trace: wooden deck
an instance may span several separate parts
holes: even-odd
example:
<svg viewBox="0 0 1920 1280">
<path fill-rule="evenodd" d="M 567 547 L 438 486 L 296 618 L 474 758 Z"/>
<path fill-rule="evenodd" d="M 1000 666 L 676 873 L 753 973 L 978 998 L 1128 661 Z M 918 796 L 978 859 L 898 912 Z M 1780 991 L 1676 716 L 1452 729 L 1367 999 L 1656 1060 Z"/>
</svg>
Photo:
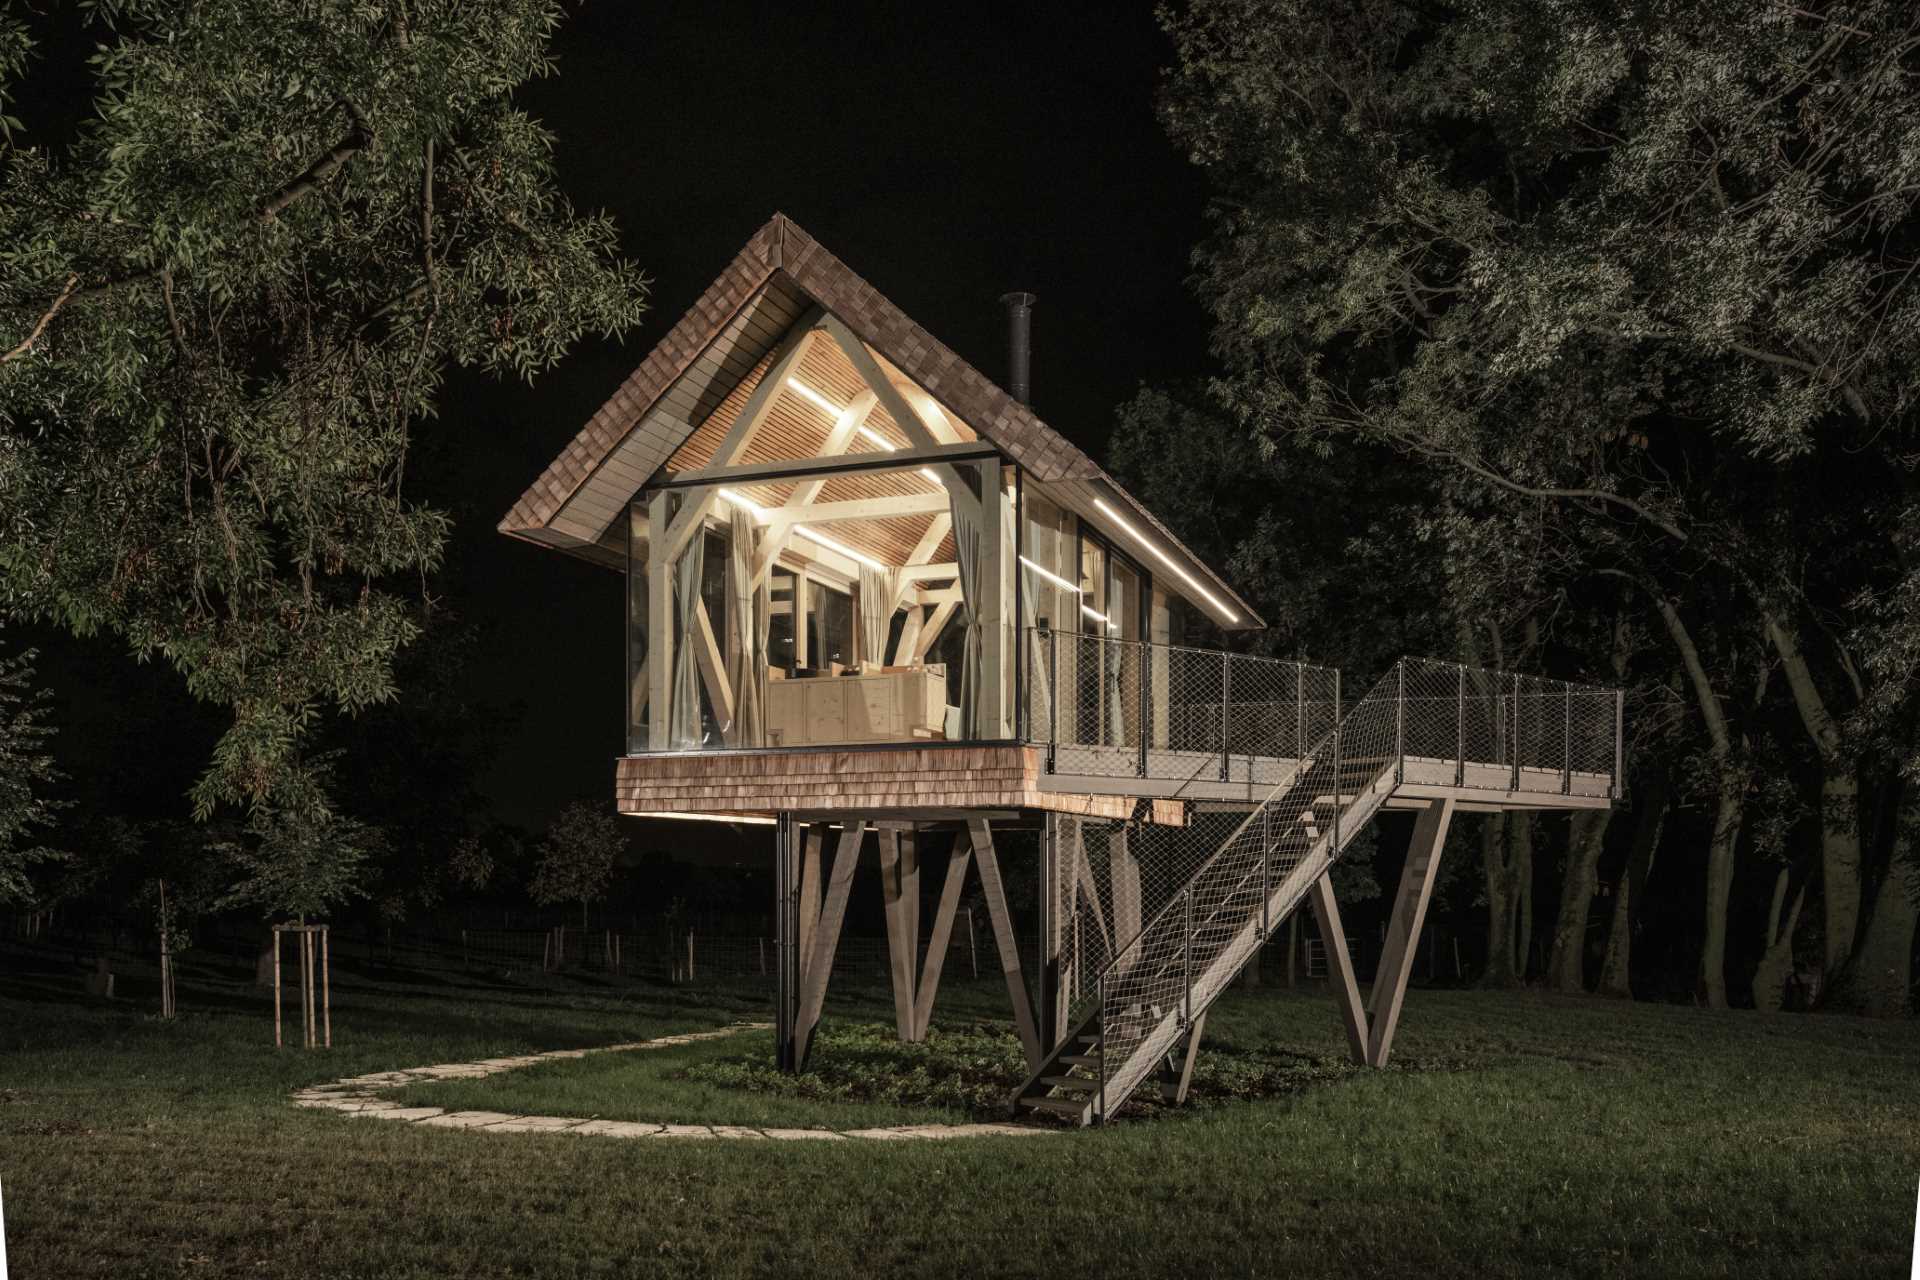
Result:
<svg viewBox="0 0 1920 1280">
<path fill-rule="evenodd" d="M 1219 776 L 1218 756 L 1205 753 L 1149 750 L 1148 777 L 1140 777 L 1138 749 L 1073 747 L 1070 758 L 1078 769 L 1105 765 L 1111 772 L 1047 773 L 1045 747 L 1016 744 L 918 744 L 830 749 L 711 751 L 627 756 L 616 763 L 616 800 L 621 813 L 766 818 L 786 809 L 804 815 L 859 813 L 921 820 L 1038 810 L 1109 819 L 1131 818 L 1137 799 L 1153 800 L 1152 820 L 1179 826 L 1187 803 L 1213 808 L 1252 808 L 1292 775 L 1300 762 L 1287 758 L 1231 756 L 1225 780 Z M 1612 779 L 1605 774 L 1522 768 L 1517 783 L 1509 765 L 1408 757 L 1387 808 L 1419 808 L 1434 799 L 1452 798 L 1462 810 L 1606 808 Z"/>
</svg>

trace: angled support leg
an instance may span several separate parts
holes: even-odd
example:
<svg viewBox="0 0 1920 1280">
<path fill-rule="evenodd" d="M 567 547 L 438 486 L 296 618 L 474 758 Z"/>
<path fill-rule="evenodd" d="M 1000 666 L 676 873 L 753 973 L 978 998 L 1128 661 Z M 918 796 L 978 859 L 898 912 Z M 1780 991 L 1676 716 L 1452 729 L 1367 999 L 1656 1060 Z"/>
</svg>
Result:
<svg viewBox="0 0 1920 1280">
<path fill-rule="evenodd" d="M 823 1008 L 824 998 L 866 827 L 865 821 L 849 819 L 844 824 L 817 924 L 813 931 L 802 986 L 793 1057 L 798 1070 L 804 1070 L 815 1030 Z"/>
<path fill-rule="evenodd" d="M 1415 956 L 1415 951 L 1437 875 L 1440 855 L 1455 807 L 1453 799 L 1435 800 L 1419 813 L 1390 920 L 1382 958 L 1371 993 L 1367 1063 L 1377 1068 L 1386 1066 Z"/>
<path fill-rule="evenodd" d="M 968 837 L 956 839 L 934 920 L 924 970 L 920 978 L 913 1011 L 913 1041 L 923 1041 L 927 1035 L 931 1012 L 949 945 L 960 899 L 972 858 L 972 852 Z"/>
<path fill-rule="evenodd" d="M 904 863 L 912 850 L 910 843 L 904 851 L 900 831 L 889 829 L 878 832 L 879 855 L 891 976 L 898 1038 L 903 1043 L 913 1042 L 918 960 L 912 917 L 917 916 L 918 904 L 917 874 L 910 886 Z"/>
<path fill-rule="evenodd" d="M 991 838 L 988 821 L 972 818 L 968 823 L 968 832 L 979 867 L 980 877 L 1010 998 L 1014 1011 L 1016 1026 L 1030 1070 L 1039 1067 L 1042 1053 L 1029 995 L 1022 971 L 1018 948 L 1004 886 Z"/>
<path fill-rule="evenodd" d="M 1176 1104 L 1184 1103 L 1189 1092 L 1200 1042 L 1204 1033 L 1207 1011 L 1202 1011 L 1191 1024 L 1183 1040 L 1169 1057 L 1168 1068 L 1162 1075 L 1161 1090 L 1163 1099 Z"/>
<path fill-rule="evenodd" d="M 1337 903 L 1329 874 L 1323 873 L 1313 884 L 1312 897 L 1316 920 L 1327 958 L 1329 978 L 1340 1005 L 1351 1056 L 1356 1066 L 1369 1063 L 1368 1033 L 1368 1015 L 1361 999 Z"/>
</svg>

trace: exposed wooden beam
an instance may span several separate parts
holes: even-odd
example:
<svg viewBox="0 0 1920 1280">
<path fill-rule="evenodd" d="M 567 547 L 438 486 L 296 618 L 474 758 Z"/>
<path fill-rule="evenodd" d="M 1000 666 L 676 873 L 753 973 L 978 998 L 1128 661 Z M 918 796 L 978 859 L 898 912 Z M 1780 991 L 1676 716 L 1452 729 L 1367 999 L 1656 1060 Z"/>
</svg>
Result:
<svg viewBox="0 0 1920 1280">
<path fill-rule="evenodd" d="M 946 878 L 936 910 L 925 963 L 915 996 L 914 1020 L 915 1042 L 924 1041 L 930 1025 L 930 1016 L 949 945 L 959 902 L 972 855 L 970 840 L 957 839 L 948 866 Z"/>
<path fill-rule="evenodd" d="M 877 395 L 881 404 L 915 449 L 925 451 L 943 447 L 939 439 L 920 417 L 919 413 L 879 366 L 864 342 L 835 315 L 825 312 L 821 322 L 830 337 L 840 348 L 858 375 Z M 956 505 L 978 512 L 979 500 L 965 478 L 951 466 L 938 466 L 934 471 Z"/>
<path fill-rule="evenodd" d="M 917 650 L 917 640 L 922 628 L 925 611 L 917 607 L 909 607 L 898 638 L 894 647 L 891 664 L 898 666 L 911 663 Z"/>
<path fill-rule="evenodd" d="M 814 1032 L 822 1012 L 825 994 L 865 831 L 865 821 L 851 820 L 843 826 L 818 924 L 813 932 L 806 973 L 803 979 L 794 1060 L 800 1070 L 804 1071 Z"/>
<path fill-rule="evenodd" d="M 906 564 L 913 566 L 927 563 L 936 552 L 951 530 L 952 520 L 950 510 L 941 510 L 929 523 L 927 529 L 909 556 Z"/>
<path fill-rule="evenodd" d="M 956 562 L 939 562 L 933 563 L 909 564 L 898 569 L 902 582 L 913 582 L 957 578 L 959 570 Z"/>
<path fill-rule="evenodd" d="M 726 467 L 735 463 L 763 424 L 790 371 L 797 367 L 818 334 L 825 314 L 815 305 L 788 330 L 777 346 L 771 363 L 714 453 L 709 466 Z M 666 555 L 670 560 L 705 521 L 719 495 L 710 489 L 689 500 L 674 520 L 667 536 Z"/>
<path fill-rule="evenodd" d="M 909 603 L 925 607 L 934 607 L 950 603 L 959 604 L 964 603 L 964 592 L 957 586 L 935 588 L 925 588 L 912 592 Z"/>
<path fill-rule="evenodd" d="M 695 613 L 696 631 L 695 655 L 699 670 L 722 723 L 731 727 L 734 714 L 734 698 L 726 672 L 723 656 L 717 643 L 704 601 L 696 605 Z"/>
<path fill-rule="evenodd" d="M 871 470 L 897 470 L 1000 458 L 997 450 L 989 443 L 978 441 L 890 451 L 728 465 L 715 465 L 662 475 L 649 486 L 658 489 L 680 489 L 716 485 L 743 486 L 806 478 L 847 474 Z"/>
<path fill-rule="evenodd" d="M 855 433 L 864 423 L 878 403 L 878 396 L 870 390 L 863 390 L 843 409 L 815 457 L 822 458 L 837 457 L 846 454 Z M 804 507 L 814 503 L 827 482 L 825 477 L 809 480 L 798 487 L 785 506 L 791 507 Z"/>
<path fill-rule="evenodd" d="M 925 655 L 937 640 L 958 607 L 958 602 L 949 600 L 934 608 L 931 618 L 920 630 L 912 655 L 912 661 L 917 662 L 924 660 Z"/>
<path fill-rule="evenodd" d="M 672 657 L 672 628 L 670 624 L 672 593 L 670 558 L 663 553 L 669 527 L 668 510 L 669 494 L 658 492 L 650 496 L 647 512 L 648 541 L 647 584 L 648 617 L 649 748 L 656 751 L 668 748 L 670 732 L 670 688 Z"/>
<path fill-rule="evenodd" d="M 764 509 L 754 517 L 757 523 L 771 527 L 787 527 L 802 522 L 813 526 L 853 521 L 898 519 L 947 512 L 949 505 L 948 497 L 942 492 L 886 496 L 798 506 L 791 504 L 777 508 Z"/>
</svg>

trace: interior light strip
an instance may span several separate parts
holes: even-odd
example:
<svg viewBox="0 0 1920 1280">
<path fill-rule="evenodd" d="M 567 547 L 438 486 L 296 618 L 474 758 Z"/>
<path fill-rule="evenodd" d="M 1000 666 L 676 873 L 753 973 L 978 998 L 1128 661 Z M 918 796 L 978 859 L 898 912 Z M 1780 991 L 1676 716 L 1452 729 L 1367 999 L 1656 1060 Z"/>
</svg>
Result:
<svg viewBox="0 0 1920 1280">
<path fill-rule="evenodd" d="M 794 524 L 791 529 L 792 534 L 806 539 L 857 562 L 883 572 L 887 572 L 887 566 L 843 544 L 802 525 Z M 760 507 L 731 489 L 721 487 L 717 494 L 725 501 L 741 507 L 757 517 L 766 515 L 766 509 Z"/>
<path fill-rule="evenodd" d="M 1084 589 L 1074 585 L 1058 575 L 1046 569 L 1024 556 L 1020 556 L 1018 561 L 1024 566 L 1045 580 L 1063 589 L 1076 594 L 1084 594 Z"/>
<path fill-rule="evenodd" d="M 836 405 L 818 392 L 790 376 L 786 384 L 797 393 L 836 417 L 845 411 L 845 407 Z M 857 434 L 883 450 L 891 452 L 900 448 L 863 423 L 856 427 Z M 919 474 L 936 485 L 940 484 L 938 477 L 925 467 L 918 469 Z"/>
<path fill-rule="evenodd" d="M 1240 616 L 1211 593 L 1157 544 L 1145 536 L 1102 499 L 1095 497 L 1094 505 L 1136 542 L 1151 553 L 1190 587 L 1229 622 L 1240 622 Z"/>
</svg>

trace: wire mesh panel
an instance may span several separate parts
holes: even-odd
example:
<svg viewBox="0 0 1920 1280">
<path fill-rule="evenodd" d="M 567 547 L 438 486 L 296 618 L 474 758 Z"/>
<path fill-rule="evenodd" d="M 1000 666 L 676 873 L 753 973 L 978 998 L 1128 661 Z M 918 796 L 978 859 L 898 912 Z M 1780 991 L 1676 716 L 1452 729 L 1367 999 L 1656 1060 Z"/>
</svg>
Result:
<svg viewBox="0 0 1920 1280">
<path fill-rule="evenodd" d="M 1338 673 L 1308 664 L 1037 628 L 1028 634 L 1023 718 L 1028 740 L 1047 747 L 1047 769 L 1057 774 L 1185 780 L 1208 772 L 1208 761 L 1217 761 L 1211 776 L 1273 782 L 1282 771 L 1250 762 L 1295 761 L 1308 745 L 1331 731 L 1337 712 Z"/>
</svg>

